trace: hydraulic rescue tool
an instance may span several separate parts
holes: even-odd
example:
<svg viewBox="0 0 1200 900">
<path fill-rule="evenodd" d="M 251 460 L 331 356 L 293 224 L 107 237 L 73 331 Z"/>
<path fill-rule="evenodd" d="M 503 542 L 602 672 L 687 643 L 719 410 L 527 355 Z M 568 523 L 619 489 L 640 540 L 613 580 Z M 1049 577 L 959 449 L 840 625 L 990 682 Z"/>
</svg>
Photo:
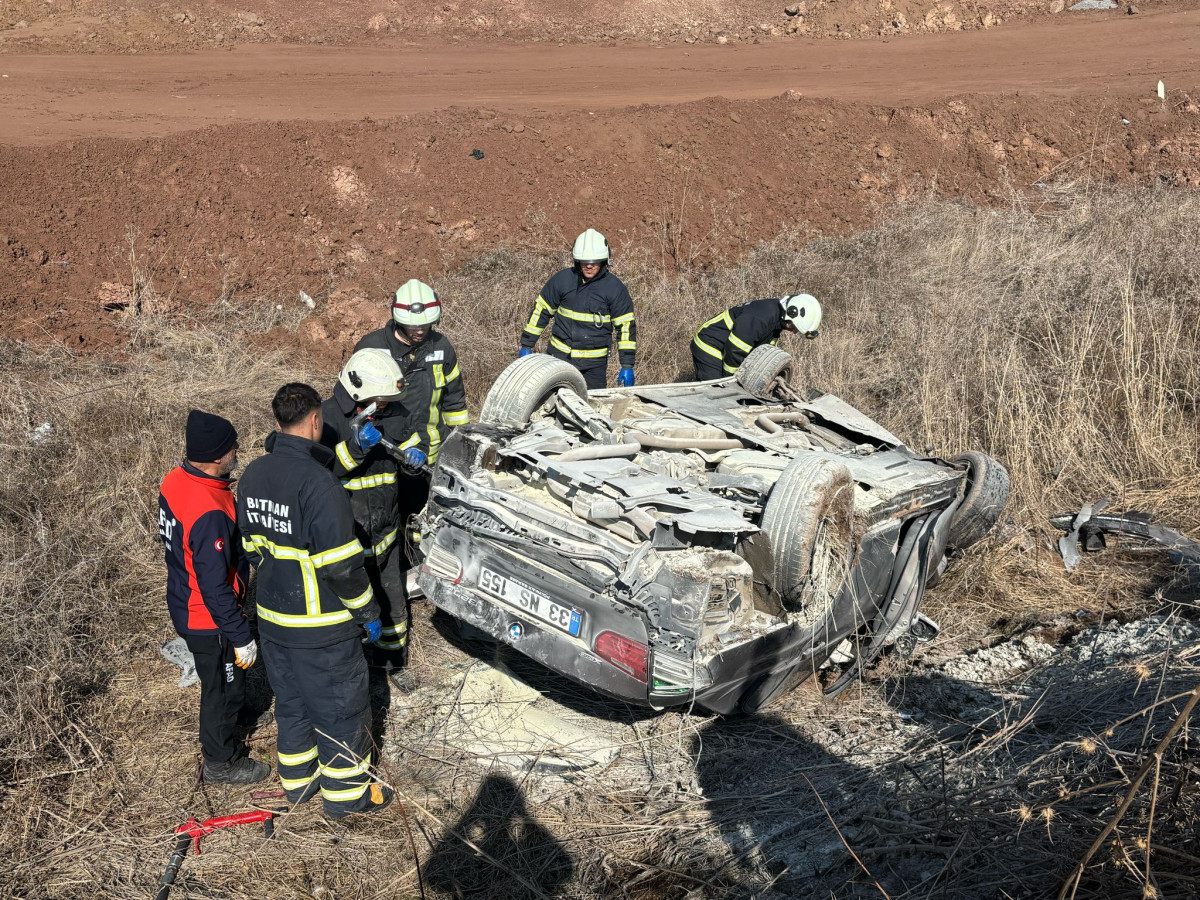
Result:
<svg viewBox="0 0 1200 900">
<path fill-rule="evenodd" d="M 174 883 L 188 851 L 189 845 L 194 843 L 196 855 L 201 853 L 201 838 L 219 829 L 262 822 L 265 837 L 269 839 L 274 835 L 273 821 L 274 817 L 285 810 L 254 810 L 246 812 L 214 817 L 199 821 L 194 816 L 174 829 L 176 838 L 175 846 L 160 881 L 156 900 L 166 900 Z"/>
<path fill-rule="evenodd" d="M 410 471 L 430 470 L 428 466 L 413 467 L 406 462 L 404 452 L 397 444 L 385 436 L 381 436 L 379 442 L 388 452 L 394 458 L 406 469 Z M 372 402 L 350 421 L 350 428 L 356 438 L 361 428 L 370 421 L 377 411 L 377 404 Z"/>
</svg>

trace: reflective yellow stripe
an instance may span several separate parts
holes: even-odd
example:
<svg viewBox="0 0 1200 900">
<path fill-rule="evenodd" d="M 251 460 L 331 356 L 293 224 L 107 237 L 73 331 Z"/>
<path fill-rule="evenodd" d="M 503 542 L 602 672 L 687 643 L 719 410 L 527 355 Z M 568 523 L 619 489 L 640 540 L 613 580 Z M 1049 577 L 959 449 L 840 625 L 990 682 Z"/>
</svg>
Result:
<svg viewBox="0 0 1200 900">
<path fill-rule="evenodd" d="M 591 350 L 577 350 L 570 347 L 564 342 L 552 336 L 550 340 L 551 346 L 567 354 L 573 358 L 602 358 L 607 356 L 609 352 L 608 348 L 602 348 Z"/>
<path fill-rule="evenodd" d="M 373 599 L 373 589 L 369 583 L 366 591 L 355 598 L 340 598 L 343 604 L 350 609 L 357 609 L 363 607 Z"/>
<path fill-rule="evenodd" d="M 364 550 L 364 555 L 368 557 L 377 557 L 382 555 L 397 540 L 400 529 L 396 528 L 372 547 Z"/>
<path fill-rule="evenodd" d="M 350 453 L 346 440 L 338 443 L 335 449 L 335 453 L 337 457 L 347 471 L 353 470 L 358 467 L 359 462 L 354 459 Z"/>
<path fill-rule="evenodd" d="M 340 780 L 347 780 L 355 776 L 366 774 L 371 762 L 371 755 L 369 752 L 362 760 L 351 766 L 346 767 L 322 766 L 320 772 L 324 775 Z"/>
<path fill-rule="evenodd" d="M 739 366 L 730 366 L 729 364 L 723 363 L 723 367 L 724 371 L 730 374 L 735 374 L 738 370 Z"/>
<path fill-rule="evenodd" d="M 440 443 L 440 432 L 438 428 L 439 420 L 439 404 L 446 382 L 444 375 L 443 365 L 434 363 L 433 367 L 434 387 L 431 397 L 427 427 L 427 432 L 429 439 L 429 451 L 428 456 L 436 457 Z"/>
<path fill-rule="evenodd" d="M 340 790 L 330 790 L 324 787 L 321 788 L 321 793 L 323 798 L 335 802 L 352 801 L 360 799 L 365 793 L 368 787 L 368 783 L 364 783 L 356 787 Z"/>
<path fill-rule="evenodd" d="M 540 334 L 544 327 L 543 325 L 539 325 L 541 311 L 544 310 L 552 317 L 555 313 L 556 309 L 552 307 L 539 295 L 536 300 L 534 308 L 524 330 L 526 332 L 536 336 Z"/>
<path fill-rule="evenodd" d="M 420 435 L 415 432 L 409 439 L 399 446 L 399 449 L 404 450 L 414 446 L 418 444 L 420 440 Z"/>
<path fill-rule="evenodd" d="M 752 351 L 752 346 L 738 338 L 733 332 L 730 332 L 728 339 L 733 345 L 747 353 Z"/>
<path fill-rule="evenodd" d="M 406 648 L 407 636 L 402 636 L 395 640 L 386 640 L 382 638 L 376 641 L 375 645 L 386 650 L 398 650 Z"/>
<path fill-rule="evenodd" d="M 318 758 L 318 748 L 314 745 L 311 749 L 295 754 L 287 754 L 280 752 L 276 753 L 279 764 L 285 765 L 298 766 Z"/>
<path fill-rule="evenodd" d="M 698 335 L 693 338 L 693 343 L 698 349 L 719 360 L 723 360 L 723 355 L 710 345 L 700 339 Z"/>
<path fill-rule="evenodd" d="M 262 535 L 252 535 L 248 538 L 243 538 L 243 544 L 249 543 L 247 550 L 267 550 L 276 559 L 294 561 L 309 560 L 308 551 L 298 548 L 290 547 L 283 545 L 278 545 Z"/>
<path fill-rule="evenodd" d="M 445 380 L 447 384 L 452 381 L 460 377 L 461 373 L 457 362 L 454 367 L 448 375 L 447 375 Z"/>
<path fill-rule="evenodd" d="M 632 313 L 625 314 L 612 319 L 613 325 L 623 325 L 634 321 L 634 314 Z"/>
<path fill-rule="evenodd" d="M 289 778 L 280 777 L 280 784 L 283 789 L 287 791 L 292 791 L 301 789 L 313 782 L 318 775 L 315 773 L 306 777 L 293 779 Z"/>
<path fill-rule="evenodd" d="M 459 410 L 455 411 L 445 412 L 442 417 L 443 420 L 447 425 L 454 426 L 469 424 L 470 418 L 467 410 Z"/>
<path fill-rule="evenodd" d="M 619 350 L 636 350 L 636 342 L 632 341 L 619 341 L 617 345 Z"/>
<path fill-rule="evenodd" d="M 309 616 L 320 616 L 319 589 L 314 565 L 306 550 L 276 544 L 262 535 L 251 535 L 249 541 L 251 546 L 247 548 L 248 552 L 267 550 L 275 560 L 297 561 L 300 567 L 306 606 Z M 274 615 L 285 616 L 281 612 Z M 287 617 L 291 618 L 305 618 L 303 617 Z"/>
<path fill-rule="evenodd" d="M 382 632 L 383 635 L 399 635 L 407 633 L 407 622 L 402 622 L 396 625 L 383 627 Z"/>
<path fill-rule="evenodd" d="M 342 483 L 346 489 L 351 491 L 368 489 L 382 486 L 388 484 L 395 484 L 397 479 L 395 472 L 389 472 L 360 478 L 343 480 Z"/>
<path fill-rule="evenodd" d="M 314 567 L 323 567 L 352 557 L 363 550 L 362 546 L 358 539 L 354 538 L 349 542 L 340 546 L 310 557 L 311 562 Z"/>
<path fill-rule="evenodd" d="M 556 315 L 575 321 L 593 324 L 612 324 L 612 320 L 610 316 L 597 313 L 582 313 L 560 307 L 557 311 Z"/>
<path fill-rule="evenodd" d="M 353 621 L 351 613 L 347 610 L 332 613 L 312 615 L 289 615 L 273 611 L 259 604 L 257 608 L 259 617 L 265 620 L 284 627 L 319 627 Z"/>
<path fill-rule="evenodd" d="M 243 536 L 242 541 L 241 541 L 243 549 L 246 553 L 256 553 L 257 550 L 253 542 Z"/>
</svg>

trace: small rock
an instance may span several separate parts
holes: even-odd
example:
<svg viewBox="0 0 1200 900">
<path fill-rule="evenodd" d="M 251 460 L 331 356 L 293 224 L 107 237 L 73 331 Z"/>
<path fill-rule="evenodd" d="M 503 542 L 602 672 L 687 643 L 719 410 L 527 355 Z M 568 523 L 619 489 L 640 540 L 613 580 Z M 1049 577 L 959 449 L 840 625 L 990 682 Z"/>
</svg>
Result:
<svg viewBox="0 0 1200 900">
<path fill-rule="evenodd" d="M 790 17 L 793 17 L 801 14 L 801 8 L 799 4 L 794 4 L 785 8 L 785 14 Z"/>
<path fill-rule="evenodd" d="M 876 150 L 877 157 L 883 159 L 888 159 L 892 157 L 893 151 L 889 145 L 885 144 L 881 144 Z"/>
<path fill-rule="evenodd" d="M 17 22 L 14 26 L 14 28 L 19 29 L 24 29 L 29 27 L 29 22 L 22 20 Z"/>
<path fill-rule="evenodd" d="M 735 113 L 730 113 L 729 118 L 732 122 L 736 124 L 740 124 L 741 120 L 739 116 Z"/>
<path fill-rule="evenodd" d="M 383 31 L 389 29 L 389 22 L 387 18 L 384 14 L 380 13 L 371 17 L 367 24 L 367 30 L 375 32 Z"/>
<path fill-rule="evenodd" d="M 1053 0 L 1049 8 L 1049 12 L 1052 14 L 1058 14 L 1064 11 L 1066 7 L 1065 0 Z"/>
<path fill-rule="evenodd" d="M 727 36 L 723 35 L 717 36 L 716 42 L 723 45 L 728 44 L 729 40 Z"/>
<path fill-rule="evenodd" d="M 1137 6 L 1133 4 L 1129 4 L 1126 8 L 1126 14 L 1131 16 L 1139 14 L 1140 10 Z"/>
<path fill-rule="evenodd" d="M 237 21 L 242 24 L 253 27 L 261 27 L 265 25 L 265 20 L 255 13 L 247 11 L 241 11 L 236 14 Z"/>
</svg>

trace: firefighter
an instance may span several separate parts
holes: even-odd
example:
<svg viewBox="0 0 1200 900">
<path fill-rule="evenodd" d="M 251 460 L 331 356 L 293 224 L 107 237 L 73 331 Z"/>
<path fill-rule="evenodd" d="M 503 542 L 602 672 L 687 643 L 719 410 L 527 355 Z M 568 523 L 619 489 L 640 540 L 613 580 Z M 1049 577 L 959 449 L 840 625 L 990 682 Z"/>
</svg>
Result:
<svg viewBox="0 0 1200 900">
<path fill-rule="evenodd" d="M 610 252 L 606 237 L 590 227 L 576 238 L 572 251 L 573 267 L 557 272 L 543 287 L 522 334 L 518 356 L 530 355 L 546 325 L 553 320 L 548 354 L 572 363 L 583 375 L 588 389 L 601 389 L 606 386 L 607 364 L 615 328 L 620 366 L 617 382 L 620 387 L 635 385 L 636 326 L 632 300 L 626 287 L 609 269 Z"/>
<path fill-rule="evenodd" d="M 400 366 L 407 388 L 405 408 L 423 417 L 420 443 L 406 450 L 406 461 L 410 471 L 400 473 L 398 488 L 401 527 L 407 529 L 409 517 L 424 508 L 429 493 L 429 480 L 425 463 L 431 466 L 436 462 L 441 444 L 451 428 L 469 423 L 465 390 L 455 351 L 449 339 L 435 328 L 441 317 L 441 301 L 430 286 L 416 279 L 410 279 L 398 288 L 391 304 L 392 324 L 365 335 L 355 346 L 355 351 L 372 348 L 386 349 Z M 379 417 L 375 424 L 382 433 L 396 444 L 403 444 L 408 438 L 409 418 L 388 415 Z M 405 571 L 410 567 L 407 557 L 403 555 L 399 562 Z M 418 540 L 419 536 L 411 532 L 405 535 L 408 541 Z"/>
<path fill-rule="evenodd" d="M 290 803 L 298 804 L 321 792 L 326 814 L 332 818 L 381 809 L 393 799 L 391 790 L 370 779 L 371 749 L 368 674 L 361 643 L 377 641 L 381 634 L 380 609 L 363 562 L 363 547 L 357 537 L 349 496 L 331 470 L 335 453 L 319 443 L 323 427 L 320 395 L 307 384 L 289 383 L 278 389 L 271 406 L 279 429 L 266 438 L 266 454 L 249 464 L 240 482 L 237 515 L 243 547 L 258 571 L 257 607 L 261 648 L 275 699 L 280 782 Z"/>
<path fill-rule="evenodd" d="M 399 422 L 404 413 L 405 381 L 398 364 L 386 349 L 369 348 L 355 352 L 343 368 L 331 397 L 322 406 L 324 425 L 321 443 L 335 452 L 333 471 L 348 493 L 359 539 L 364 548 L 364 563 L 382 612 L 382 636 L 373 646 L 374 663 L 388 670 L 393 685 L 403 693 L 415 688 L 417 683 L 406 668 L 408 659 L 407 639 L 411 619 L 398 539 L 401 526 L 398 497 L 398 477 L 402 465 L 382 443 L 383 435 L 365 412 L 374 404 L 376 414 Z M 419 423 L 408 417 L 412 431 L 406 441 L 395 446 L 401 454 L 420 443 Z"/>
<path fill-rule="evenodd" d="M 706 381 L 734 374 L 745 358 L 755 347 L 765 344 L 775 344 L 783 331 L 803 334 L 808 339 L 816 338 L 822 319 L 821 304 L 807 293 L 748 302 L 732 308 L 703 323 L 694 336 L 691 347 L 696 381 Z"/>
<path fill-rule="evenodd" d="M 239 542 L 230 474 L 237 465 L 237 431 L 228 419 L 191 409 L 186 424 L 185 460 L 164 477 L 159 494 L 159 532 L 164 544 L 167 569 L 167 603 L 174 627 L 189 647 L 201 685 L 199 731 L 203 759 L 202 778 L 209 783 L 250 784 L 265 780 L 271 772 L 268 764 L 251 758 L 237 731 L 239 718 L 246 717 L 244 671 L 254 665 L 258 649 L 242 607 L 250 569 Z"/>
</svg>

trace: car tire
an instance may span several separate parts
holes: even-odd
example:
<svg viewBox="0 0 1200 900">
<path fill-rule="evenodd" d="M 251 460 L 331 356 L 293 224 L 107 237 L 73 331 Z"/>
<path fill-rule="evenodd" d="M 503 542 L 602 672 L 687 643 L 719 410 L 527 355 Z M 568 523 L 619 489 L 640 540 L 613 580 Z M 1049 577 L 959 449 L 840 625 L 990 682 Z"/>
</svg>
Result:
<svg viewBox="0 0 1200 900">
<path fill-rule="evenodd" d="M 502 371 L 486 395 L 480 413 L 480 422 L 484 424 L 520 427 L 527 425 L 532 417 L 560 387 L 569 388 L 582 398 L 587 399 L 587 388 L 582 374 L 571 363 L 543 354 L 532 354 L 517 359 Z"/>
<path fill-rule="evenodd" d="M 824 457 L 799 457 L 788 464 L 773 487 L 764 508 L 761 527 L 771 542 L 773 562 L 771 583 L 789 614 L 789 619 L 805 627 L 816 625 L 827 617 L 848 574 L 853 557 L 853 479 L 846 465 Z"/>
<path fill-rule="evenodd" d="M 781 375 L 786 381 L 790 381 L 793 368 L 793 361 L 791 355 L 776 346 L 762 345 L 752 350 L 739 367 L 735 375 L 737 383 L 749 393 L 762 399 L 770 399 L 769 387 Z"/>
<path fill-rule="evenodd" d="M 957 550 L 963 550 L 983 539 L 997 522 L 1005 507 L 1010 490 L 1010 476 L 1002 464 L 986 454 L 978 451 L 968 451 L 953 458 L 950 463 L 967 467 L 967 485 L 965 494 L 949 525 L 947 547 Z"/>
</svg>

